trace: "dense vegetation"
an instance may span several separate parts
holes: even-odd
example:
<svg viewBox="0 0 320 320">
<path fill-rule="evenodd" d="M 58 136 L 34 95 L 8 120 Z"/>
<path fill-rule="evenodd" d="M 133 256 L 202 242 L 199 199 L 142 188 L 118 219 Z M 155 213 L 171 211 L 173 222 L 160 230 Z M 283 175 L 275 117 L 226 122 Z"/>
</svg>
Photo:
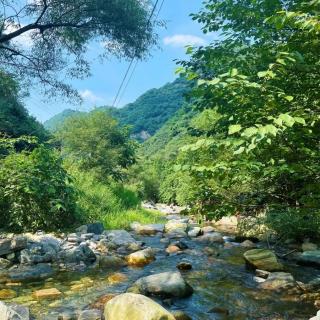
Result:
<svg viewBox="0 0 320 320">
<path fill-rule="evenodd" d="M 187 81 L 183 78 L 179 78 L 172 83 L 169 83 L 158 89 L 151 89 L 141 96 L 134 102 L 127 105 L 119 109 L 108 107 L 99 107 L 98 110 L 103 110 L 107 111 L 115 118 L 119 121 L 122 126 L 131 126 L 131 134 L 135 136 L 138 140 L 144 140 L 161 128 L 175 113 L 178 110 L 184 105 L 184 95 L 189 91 L 192 84 Z M 53 132 L 62 125 L 67 118 L 83 113 L 79 111 L 69 110 L 65 110 L 44 123 L 45 128 Z"/>
<path fill-rule="evenodd" d="M 283 238 L 320 237 L 320 97 L 319 93 L 320 81 L 320 24 L 319 19 L 320 1 L 258 1 L 250 0 L 238 1 L 206 0 L 202 11 L 191 18 L 202 24 L 204 33 L 216 31 L 220 34 L 219 40 L 207 46 L 186 49 L 190 59 L 179 62 L 180 79 L 157 90 L 150 90 L 134 103 L 118 110 L 103 107 L 90 113 L 65 112 L 46 125 L 56 131 L 50 144 L 25 144 L 22 152 L 14 143 L 1 162 L 0 192 L 10 200 L 0 204 L 2 214 L 12 211 L 9 226 L 25 224 L 27 208 L 34 214 L 47 212 L 56 209 L 54 216 L 87 221 L 103 220 L 109 228 L 121 224 L 121 217 L 127 220 L 125 226 L 138 216 L 153 222 L 159 218 L 139 210 L 139 204 L 142 199 L 187 205 L 193 213 L 215 220 L 225 215 L 237 214 L 243 216 L 243 227 L 255 233 L 255 226 L 259 225 Z M 38 183 L 44 195 L 35 199 L 36 189 L 29 178 L 34 169 L 45 173 L 41 176 L 43 184 Z M 144 132 L 153 136 L 140 146 L 131 140 L 128 125 L 136 136 Z M 53 168 L 51 177 L 42 159 L 47 157 Z M 49 182 L 57 178 L 59 183 L 51 191 Z M 20 175 L 21 179 L 8 184 L 10 177 Z M 4 137 L 2 150 L 11 144 Z M 36 227 L 47 227 L 42 221 Z M 22 194 L 17 201 L 14 194 Z M 183 99 L 186 92 L 189 99 Z M 45 201 L 49 208 L 40 202 Z"/>
</svg>

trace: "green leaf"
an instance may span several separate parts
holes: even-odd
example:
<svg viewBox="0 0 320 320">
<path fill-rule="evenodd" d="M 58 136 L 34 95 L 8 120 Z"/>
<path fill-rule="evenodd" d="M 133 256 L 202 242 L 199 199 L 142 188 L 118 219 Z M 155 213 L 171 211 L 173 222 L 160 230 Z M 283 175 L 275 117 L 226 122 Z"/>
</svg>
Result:
<svg viewBox="0 0 320 320">
<path fill-rule="evenodd" d="M 244 152 L 245 151 L 245 147 L 241 146 L 243 147 L 241 147 L 233 153 L 235 154 L 233 155 L 238 155 Z"/>
<path fill-rule="evenodd" d="M 213 85 L 214 85 L 218 84 L 221 80 L 218 78 L 216 78 L 210 81 L 208 81 L 208 84 Z"/>
<path fill-rule="evenodd" d="M 238 70 L 236 68 L 232 68 L 234 69 L 231 69 L 230 74 L 231 77 L 236 77 L 234 76 L 238 75 Z"/>
<path fill-rule="evenodd" d="M 259 130 L 255 127 L 250 127 L 246 129 L 245 129 L 241 135 L 242 136 L 250 138 L 251 137 L 257 133 L 258 131 Z"/>
<path fill-rule="evenodd" d="M 286 96 L 283 98 L 290 102 L 295 99 L 294 98 L 293 96 L 292 96 Z"/>
<path fill-rule="evenodd" d="M 241 125 L 237 124 L 235 125 L 233 125 L 229 126 L 228 134 L 231 135 L 238 132 L 242 129 Z"/>
<path fill-rule="evenodd" d="M 295 122 L 300 123 L 298 124 L 306 125 L 306 122 L 304 118 L 300 117 L 294 117 Z"/>
</svg>

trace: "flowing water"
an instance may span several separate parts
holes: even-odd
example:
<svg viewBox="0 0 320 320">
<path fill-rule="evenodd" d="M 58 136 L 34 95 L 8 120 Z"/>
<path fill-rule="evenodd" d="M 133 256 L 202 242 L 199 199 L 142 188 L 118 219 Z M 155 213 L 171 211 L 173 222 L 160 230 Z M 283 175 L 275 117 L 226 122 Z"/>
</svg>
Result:
<svg viewBox="0 0 320 320">
<path fill-rule="evenodd" d="M 297 296 L 290 296 L 285 293 L 276 293 L 262 290 L 257 288 L 258 283 L 254 280 L 254 274 L 246 269 L 244 261 L 242 257 L 244 249 L 236 245 L 226 248 L 216 246 L 220 256 L 209 257 L 203 251 L 204 245 L 191 240 L 186 240 L 189 247 L 183 254 L 166 256 L 162 249 L 155 261 L 143 268 L 126 267 L 120 270 L 101 270 L 97 269 L 84 272 L 60 272 L 53 278 L 41 282 L 24 284 L 21 286 L 11 287 L 18 292 L 18 297 L 11 300 L 29 306 L 32 313 L 37 319 L 51 319 L 47 314 L 58 312 L 62 310 L 80 310 L 86 308 L 100 297 L 107 294 L 124 292 L 134 281 L 143 276 L 168 271 L 176 271 L 176 265 L 181 259 L 186 258 L 192 263 L 193 267 L 191 271 L 183 272 L 184 277 L 194 290 L 194 294 L 190 298 L 167 301 L 164 307 L 171 310 L 183 310 L 195 320 L 219 319 L 228 320 L 244 320 L 248 319 L 273 320 L 282 320 L 308 319 L 314 315 L 316 311 L 312 304 L 300 302 Z M 32 296 L 32 292 L 38 289 L 49 288 L 58 288 L 63 294 L 62 298 L 55 300 L 48 300 L 36 301 Z M 314 269 L 287 265 L 287 267 L 297 280 L 308 281 L 315 277 L 318 271 Z M 139 237 L 147 246 L 164 249 L 166 244 L 161 243 L 159 237 Z M 114 272 L 120 272 L 126 274 L 128 278 L 124 283 L 112 284 L 106 278 Z"/>
</svg>

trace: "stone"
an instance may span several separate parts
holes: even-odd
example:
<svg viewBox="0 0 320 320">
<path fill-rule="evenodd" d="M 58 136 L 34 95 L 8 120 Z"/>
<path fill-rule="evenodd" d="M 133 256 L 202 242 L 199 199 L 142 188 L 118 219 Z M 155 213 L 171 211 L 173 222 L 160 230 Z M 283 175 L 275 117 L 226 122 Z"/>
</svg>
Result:
<svg viewBox="0 0 320 320">
<path fill-rule="evenodd" d="M 135 282 L 129 290 L 131 292 L 143 294 L 148 296 L 153 295 L 159 296 L 165 298 L 169 298 L 173 297 L 182 298 L 190 296 L 193 292 L 192 287 L 187 283 L 185 281 L 179 272 L 166 272 L 162 273 L 156 274 L 141 278 Z"/>
<path fill-rule="evenodd" d="M 107 277 L 107 279 L 110 284 L 115 284 L 127 281 L 128 279 L 128 278 L 125 274 L 121 273 L 115 273 L 111 275 Z"/>
<path fill-rule="evenodd" d="M 98 309 L 94 309 L 92 310 L 87 310 L 81 311 L 79 315 L 78 320 L 101 320 L 102 316 L 102 311 Z"/>
<path fill-rule="evenodd" d="M 136 228 L 135 232 L 141 235 L 154 235 L 158 233 L 163 233 L 164 231 L 164 224 L 150 224 L 146 225 L 140 225 Z"/>
<path fill-rule="evenodd" d="M 214 232 L 216 230 L 211 226 L 206 226 L 201 229 L 203 234 Z"/>
<path fill-rule="evenodd" d="M 141 267 L 146 265 L 150 263 L 155 260 L 155 253 L 153 249 L 152 248 L 149 248 L 142 250 L 129 254 L 126 259 L 129 266 L 136 266 Z"/>
<path fill-rule="evenodd" d="M 170 254 L 174 254 L 179 252 L 182 250 L 177 246 L 173 245 L 169 245 L 166 249 L 166 252 Z"/>
<path fill-rule="evenodd" d="M 39 265 L 29 266 L 19 266 L 15 268 L 11 268 L 8 275 L 10 279 L 11 280 L 17 282 L 40 280 L 52 277 L 54 273 L 54 271 L 50 265 L 46 264 L 37 264 Z"/>
<path fill-rule="evenodd" d="M 49 245 L 45 245 L 41 243 L 37 242 L 36 243 L 32 243 L 28 244 L 27 248 L 21 251 L 20 254 L 20 263 L 23 264 L 30 264 L 47 263 L 52 262 L 56 260 L 58 251 L 57 248 Z"/>
<path fill-rule="evenodd" d="M 177 241 L 171 242 L 171 246 L 172 245 L 176 246 L 182 250 L 184 250 L 188 249 L 188 246 L 184 241 L 181 240 Z"/>
<path fill-rule="evenodd" d="M 303 252 L 308 251 L 314 251 L 318 250 L 318 248 L 317 244 L 316 244 L 309 242 L 307 242 L 307 241 L 303 243 L 302 246 L 302 250 Z"/>
<path fill-rule="evenodd" d="M 265 281 L 258 286 L 261 288 L 267 290 L 273 290 L 278 291 L 291 289 L 296 287 L 296 283 L 293 277 L 290 273 L 280 272 L 273 272 L 275 273 L 271 273 Z"/>
<path fill-rule="evenodd" d="M 105 318 L 109 320 L 171 320 L 175 320 L 172 314 L 171 314 L 165 309 L 161 306 L 149 298 L 139 294 L 127 293 L 117 296 L 108 302 L 105 307 L 104 314 Z"/>
<path fill-rule="evenodd" d="M 62 292 L 55 288 L 49 288 L 51 289 L 46 289 L 38 290 L 32 293 L 33 297 L 39 300 L 46 299 L 54 299 L 59 298 L 62 296 Z"/>
<path fill-rule="evenodd" d="M 256 248 L 256 244 L 254 243 L 250 240 L 247 240 L 243 241 L 240 245 L 241 247 L 248 248 Z"/>
<path fill-rule="evenodd" d="M 221 307 L 216 307 L 212 308 L 210 311 L 209 309 L 209 313 L 220 314 L 218 315 L 228 316 L 229 314 L 229 310 L 225 308 Z"/>
<path fill-rule="evenodd" d="M 106 239 L 112 243 L 115 247 L 128 246 L 133 243 L 137 243 L 137 241 L 132 237 L 130 233 L 129 233 L 125 230 L 113 230 L 109 231 L 104 231 L 104 233 L 103 233 L 106 237 Z"/>
<path fill-rule="evenodd" d="M 2 258 L 0 258 L 0 269 L 5 269 L 9 268 L 12 264 L 12 262 L 6 259 Z"/>
<path fill-rule="evenodd" d="M 99 222 L 95 223 L 93 223 L 85 225 L 83 225 L 77 228 L 76 231 L 77 233 L 82 234 L 92 233 L 97 235 L 101 235 L 104 231 L 105 230 L 103 224 Z"/>
<path fill-rule="evenodd" d="M 269 277 L 270 273 L 271 272 L 263 270 L 257 269 L 255 271 L 255 275 L 258 277 L 266 279 Z"/>
<path fill-rule="evenodd" d="M 4 256 L 23 249 L 26 248 L 27 244 L 27 238 L 23 236 L 17 236 L 11 239 L 0 239 L 0 256 Z"/>
<path fill-rule="evenodd" d="M 12 299 L 16 297 L 17 297 L 17 292 L 13 290 L 9 289 L 0 289 L 0 300 Z"/>
<path fill-rule="evenodd" d="M 207 247 L 203 248 L 203 251 L 206 255 L 211 256 L 216 256 L 216 257 L 220 255 L 219 251 L 218 250 L 218 249 L 210 247 Z"/>
<path fill-rule="evenodd" d="M 108 294 L 103 296 L 102 296 L 97 299 L 94 303 L 90 304 L 90 308 L 94 309 L 98 309 L 103 311 L 106 304 L 108 302 L 113 299 L 113 298 L 117 296 L 117 294 Z"/>
<path fill-rule="evenodd" d="M 238 217 L 236 216 L 227 216 L 229 217 L 224 217 L 214 223 L 215 229 L 216 227 L 219 231 L 224 232 L 235 234 L 237 232 L 238 224 Z"/>
<path fill-rule="evenodd" d="M 208 233 L 201 236 L 196 239 L 197 241 L 209 243 L 224 243 L 224 240 L 221 234 L 217 232 L 210 232 L 212 233 Z"/>
<path fill-rule="evenodd" d="M 178 310 L 176 311 L 172 311 L 172 315 L 174 316 L 175 320 L 192 320 L 192 318 L 183 311 Z"/>
<path fill-rule="evenodd" d="M 187 227 L 188 226 L 187 223 L 183 222 L 180 220 L 169 220 L 165 225 L 165 232 L 168 233 L 176 232 L 180 233 L 181 232 L 186 233 Z"/>
<path fill-rule="evenodd" d="M 0 320 L 30 320 L 30 316 L 29 309 L 26 307 L 16 304 L 6 304 L 0 301 Z"/>
<path fill-rule="evenodd" d="M 306 251 L 301 254 L 298 258 L 297 262 L 302 265 L 311 266 L 313 266 L 319 268 L 320 266 L 320 250 L 315 250 L 317 251 Z"/>
<path fill-rule="evenodd" d="M 78 264 L 82 262 L 86 264 L 91 264 L 96 261 L 96 257 L 97 258 L 95 254 L 86 243 L 83 243 L 78 246 L 68 248 L 58 253 L 58 260 L 63 262 L 66 263 L 74 263 Z"/>
<path fill-rule="evenodd" d="M 183 271 L 190 270 L 192 269 L 192 265 L 191 262 L 190 262 L 187 260 L 184 259 L 178 263 L 177 266 L 178 269 Z"/>
<path fill-rule="evenodd" d="M 125 261 L 121 258 L 116 256 L 107 255 L 105 256 L 100 256 L 98 261 L 100 269 L 101 268 L 118 268 L 122 267 L 126 265 Z"/>
<path fill-rule="evenodd" d="M 320 320 L 320 310 L 318 311 L 316 316 L 309 319 L 310 320 Z"/>
<path fill-rule="evenodd" d="M 188 236 L 192 238 L 198 237 L 201 233 L 201 228 L 199 227 L 195 227 L 191 228 L 188 232 Z"/>
<path fill-rule="evenodd" d="M 279 271 L 283 270 L 283 266 L 282 264 L 278 262 L 276 255 L 271 251 L 266 249 L 251 249 L 253 250 L 249 250 L 244 253 L 244 258 L 246 262 L 248 267 L 255 269 L 260 269 L 268 271 Z"/>
</svg>

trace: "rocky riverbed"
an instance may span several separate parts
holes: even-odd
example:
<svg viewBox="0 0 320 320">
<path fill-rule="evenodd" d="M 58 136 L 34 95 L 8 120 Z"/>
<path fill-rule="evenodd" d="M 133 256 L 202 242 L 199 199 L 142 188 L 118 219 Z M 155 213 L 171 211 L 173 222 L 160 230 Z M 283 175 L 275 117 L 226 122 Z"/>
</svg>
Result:
<svg viewBox="0 0 320 320">
<path fill-rule="evenodd" d="M 16 320 L 43 319 L 115 320 L 232 319 L 236 320 L 253 319 L 267 320 L 298 319 L 320 319 L 316 314 L 320 306 L 320 252 L 315 244 L 307 242 L 302 245 L 290 243 L 274 251 L 269 249 L 265 243 L 235 237 L 217 230 L 233 229 L 228 219 L 219 225 L 200 226 L 189 218 L 178 215 L 180 208 L 157 206 L 164 214 L 167 221 L 163 224 L 149 225 L 131 224 L 131 231 L 121 230 L 107 230 L 99 223 L 79 227 L 74 233 L 56 235 L 43 233 L 18 235 L 3 235 L 0 241 L 0 320 L 12 319 Z"/>
</svg>

